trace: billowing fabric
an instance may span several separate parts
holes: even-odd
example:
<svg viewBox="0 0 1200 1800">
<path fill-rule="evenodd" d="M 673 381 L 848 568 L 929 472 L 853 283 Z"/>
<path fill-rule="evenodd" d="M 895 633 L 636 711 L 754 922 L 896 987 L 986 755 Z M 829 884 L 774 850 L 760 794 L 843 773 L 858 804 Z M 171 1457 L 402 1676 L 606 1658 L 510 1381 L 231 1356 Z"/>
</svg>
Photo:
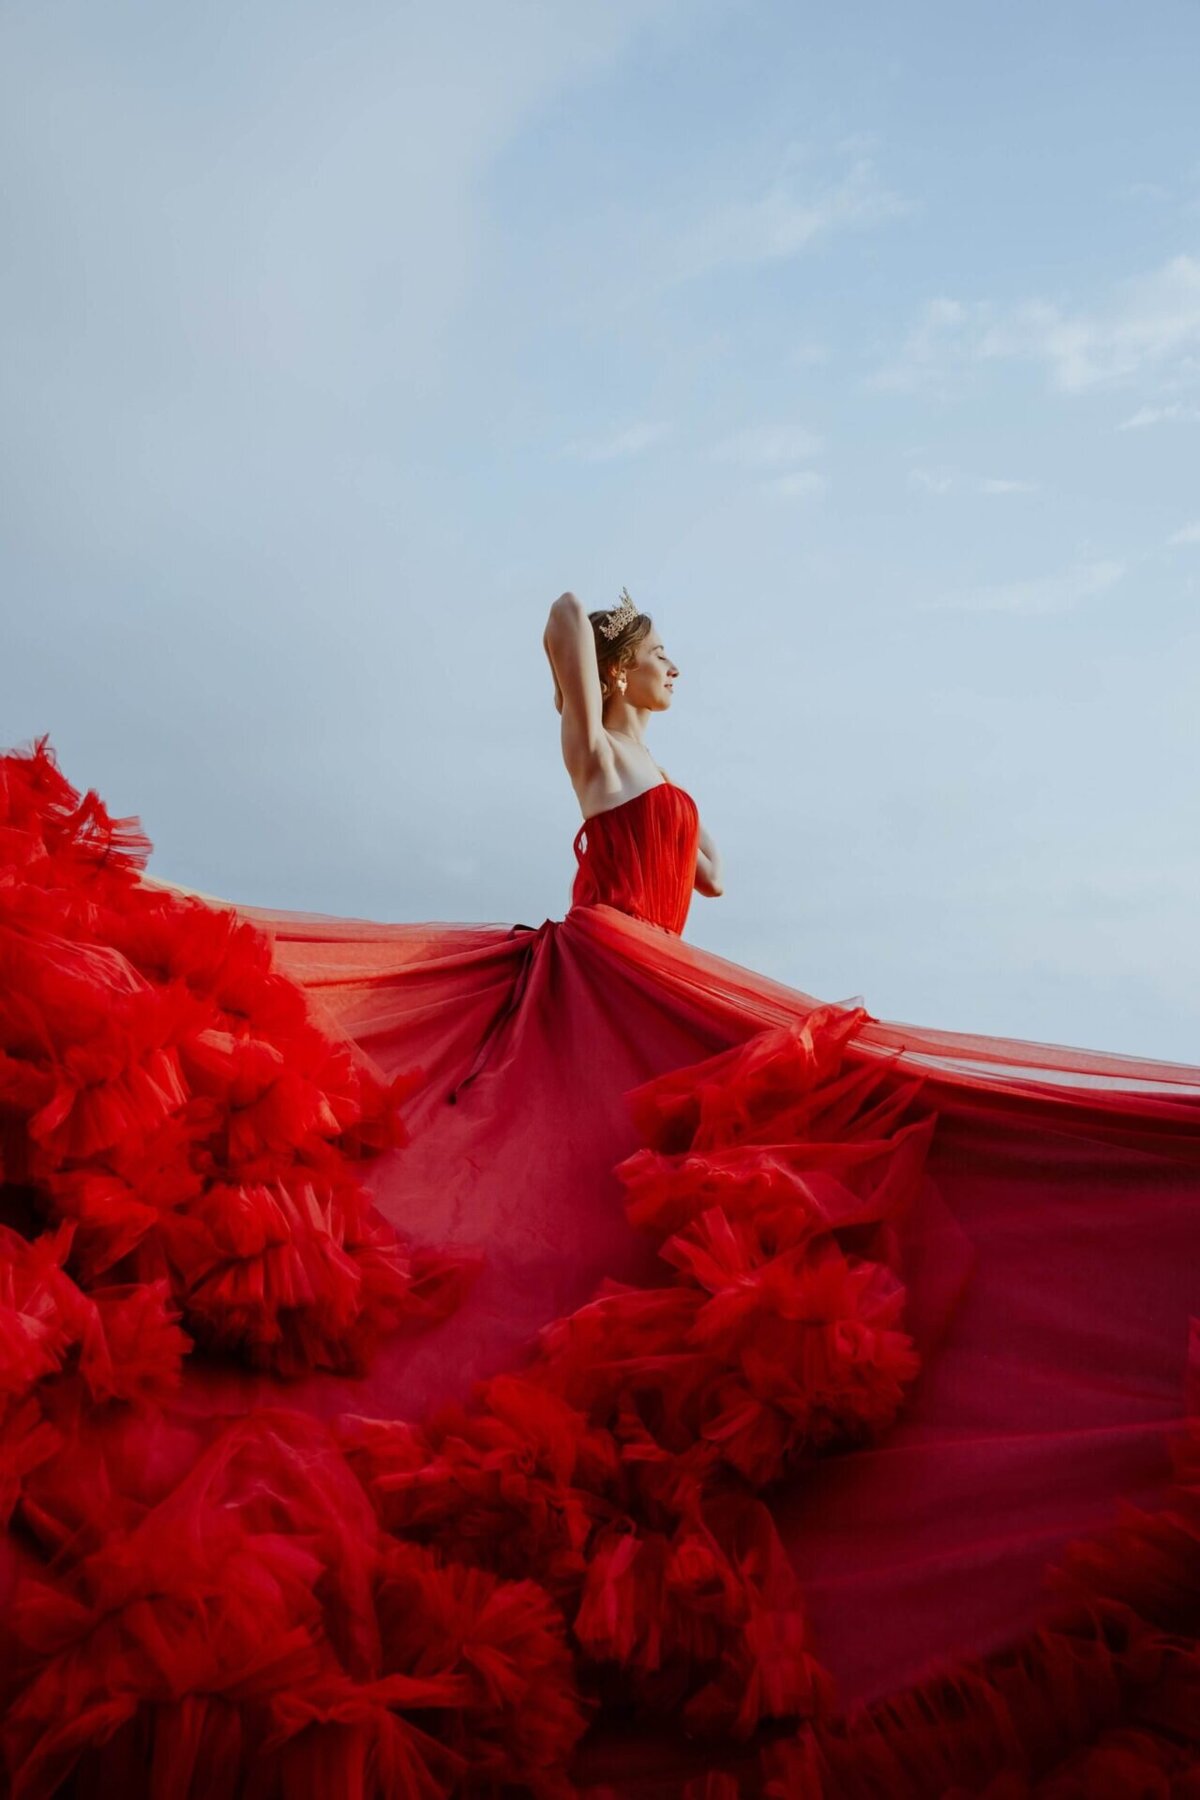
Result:
<svg viewBox="0 0 1200 1800">
<path fill-rule="evenodd" d="M 629 800 L 591 816 L 579 827 L 574 842 L 577 870 L 571 894 L 572 906 L 602 903 L 675 933 L 682 934 L 694 889 L 699 822 L 698 809 L 693 797 L 667 779 Z"/>
<path fill-rule="evenodd" d="M 146 839 L 65 781 L 45 743 L 0 761 L 0 1510 L 10 1525 L 0 1595 L 0 1741 L 13 1794 L 224 1796 L 680 1796 L 1183 1795 L 1200 1793 L 1200 1068 L 888 1024 L 856 1004 L 829 1005 L 686 943 L 662 906 L 635 918 L 594 863 L 591 897 L 541 925 L 385 924 L 208 904 L 145 877 Z M 658 901 L 694 864 L 693 814 L 657 788 L 603 829 L 653 836 Z"/>
</svg>

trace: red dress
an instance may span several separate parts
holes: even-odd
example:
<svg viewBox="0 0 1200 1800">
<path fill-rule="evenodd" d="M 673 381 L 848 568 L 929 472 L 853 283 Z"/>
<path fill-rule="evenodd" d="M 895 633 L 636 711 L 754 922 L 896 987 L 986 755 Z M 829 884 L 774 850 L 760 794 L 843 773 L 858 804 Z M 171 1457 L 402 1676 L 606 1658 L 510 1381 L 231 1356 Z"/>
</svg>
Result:
<svg viewBox="0 0 1200 1800">
<path fill-rule="evenodd" d="M 573 847 L 578 865 L 571 896 L 572 906 L 605 904 L 626 914 L 658 924 L 677 935 L 683 933 L 694 885 L 700 819 L 694 798 L 668 780 L 630 799 L 586 819 L 577 832 Z"/>
<path fill-rule="evenodd" d="M 699 829 L 694 801 L 668 782 L 585 822 L 569 912 L 538 926 L 383 924 L 206 904 L 142 878 L 146 840 L 65 782 L 45 746 L 0 761 L 0 1140 L 7 1223 L 0 1234 L 0 1492 L 10 1527 L 0 1605 L 1 1743 L 13 1794 L 301 1797 L 483 1795 L 876 1796 L 1197 1793 L 1200 1587 L 1200 1069 L 884 1023 L 856 1005 L 828 1005 L 684 941 Z"/>
</svg>

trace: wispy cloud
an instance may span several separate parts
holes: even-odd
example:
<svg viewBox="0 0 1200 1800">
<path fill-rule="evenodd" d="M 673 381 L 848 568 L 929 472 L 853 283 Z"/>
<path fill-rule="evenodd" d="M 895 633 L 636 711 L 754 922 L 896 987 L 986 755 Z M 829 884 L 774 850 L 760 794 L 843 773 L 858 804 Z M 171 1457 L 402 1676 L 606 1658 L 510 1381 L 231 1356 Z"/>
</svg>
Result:
<svg viewBox="0 0 1200 1800">
<path fill-rule="evenodd" d="M 642 454 L 669 434 L 672 428 L 668 423 L 643 421 L 631 425 L 604 437 L 572 440 L 563 446 L 563 454 L 591 462 L 604 462 L 632 459 Z"/>
<path fill-rule="evenodd" d="M 1171 545 L 1200 544 L 1200 521 L 1196 521 L 1185 526 L 1173 533 L 1167 541 Z"/>
<path fill-rule="evenodd" d="M 1200 406 L 1176 402 L 1161 406 L 1144 406 L 1118 425 L 1117 430 L 1141 429 L 1167 422 L 1200 422 Z"/>
<path fill-rule="evenodd" d="M 908 472 L 908 485 L 913 491 L 939 496 L 961 493 L 977 494 L 991 497 L 1038 492 L 1039 484 L 1022 479 L 975 476 L 947 467 L 929 468 L 918 466 Z"/>
<path fill-rule="evenodd" d="M 1115 198 L 1146 207 L 1173 207 L 1184 218 L 1193 218 L 1200 212 L 1200 163 L 1194 163 L 1190 170 L 1172 169 L 1170 182 L 1150 180 L 1130 180 L 1120 184 L 1113 190 Z"/>
<path fill-rule="evenodd" d="M 788 498 L 815 499 L 821 498 L 828 492 L 829 482 L 825 476 L 816 471 L 800 470 L 773 477 L 763 484 L 766 490 Z"/>
<path fill-rule="evenodd" d="M 717 442 L 709 452 L 713 461 L 735 465 L 761 477 L 763 490 L 789 498 L 814 499 L 823 497 L 829 490 L 829 480 L 816 470 L 792 466 L 817 456 L 822 447 L 821 437 L 802 426 L 783 424 L 760 424 L 740 429 Z"/>
<path fill-rule="evenodd" d="M 914 491 L 934 495 L 944 495 L 950 493 L 955 485 L 956 478 L 953 472 L 916 468 L 909 471 L 908 478 L 908 486 Z"/>
<path fill-rule="evenodd" d="M 1106 308 L 1096 313 L 1077 312 L 1037 297 L 1006 307 L 987 301 L 966 303 L 945 295 L 926 302 L 896 359 L 867 377 L 867 387 L 902 391 L 953 385 L 955 379 L 985 363 L 1012 360 L 1041 365 L 1051 388 L 1068 395 L 1128 386 L 1152 378 L 1173 389 L 1200 384 L 1200 258 L 1180 254 L 1152 271 L 1117 285 Z"/>
<path fill-rule="evenodd" d="M 809 153 L 800 146 L 788 146 L 781 172 L 756 189 L 729 194 L 710 205 L 668 241 L 664 251 L 664 273 L 666 280 L 686 281 L 725 267 L 789 260 L 832 234 L 871 227 L 899 218 L 912 210 L 911 205 L 883 182 L 873 157 L 858 151 L 859 140 L 850 140 L 839 148 L 852 153 L 845 166 L 823 176 L 804 166 Z"/>
<path fill-rule="evenodd" d="M 711 454 L 714 460 L 736 463 L 749 468 L 775 468 L 816 455 L 822 447 L 822 438 L 802 426 L 760 424 L 741 429 L 720 440 L 712 449 Z"/>
<path fill-rule="evenodd" d="M 1125 564 L 1110 560 L 1097 560 L 1078 565 L 1062 573 L 1003 584 L 983 586 L 918 603 L 918 611 L 986 612 L 1032 615 L 1067 612 L 1113 587 L 1125 573 Z"/>
<path fill-rule="evenodd" d="M 1117 198 L 1143 202 L 1158 203 L 1167 201 L 1171 196 L 1171 189 L 1160 182 L 1131 180 L 1119 184 L 1114 191 Z"/>
<path fill-rule="evenodd" d="M 972 309 L 952 298 L 939 296 L 924 303 L 897 356 L 865 377 L 863 383 L 866 388 L 877 391 L 914 391 L 918 389 L 944 388 L 956 366 L 971 361 L 967 348 Z"/>
</svg>

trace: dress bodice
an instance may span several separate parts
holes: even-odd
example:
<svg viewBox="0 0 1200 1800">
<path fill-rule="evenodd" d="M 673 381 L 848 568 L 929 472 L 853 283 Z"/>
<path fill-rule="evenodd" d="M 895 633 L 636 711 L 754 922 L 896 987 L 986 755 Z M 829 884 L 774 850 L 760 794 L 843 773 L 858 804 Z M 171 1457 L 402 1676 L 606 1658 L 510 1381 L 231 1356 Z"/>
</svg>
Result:
<svg viewBox="0 0 1200 1800">
<path fill-rule="evenodd" d="M 630 799 L 583 820 L 575 837 L 574 849 L 578 865 L 571 894 L 572 907 L 601 903 L 657 924 L 677 935 L 682 933 L 694 887 L 699 831 L 698 807 L 691 796 L 668 779 Z"/>
</svg>

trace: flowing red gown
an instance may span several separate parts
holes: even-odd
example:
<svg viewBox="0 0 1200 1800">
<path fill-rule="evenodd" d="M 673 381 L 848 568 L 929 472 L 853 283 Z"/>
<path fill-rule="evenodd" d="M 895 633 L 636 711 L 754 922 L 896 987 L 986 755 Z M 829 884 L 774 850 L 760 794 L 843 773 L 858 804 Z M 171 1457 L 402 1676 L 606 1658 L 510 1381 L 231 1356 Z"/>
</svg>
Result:
<svg viewBox="0 0 1200 1800">
<path fill-rule="evenodd" d="M 684 941 L 699 827 L 693 798 L 668 781 L 581 825 L 570 910 L 539 925 L 386 924 L 209 904 L 144 877 L 147 840 L 67 782 L 44 741 L 0 761 L 0 1496 L 9 1528 L 2 1597 L 0 1742 L 13 1795 L 223 1797 L 732 1796 L 1200 1795 L 1200 1068 L 882 1023 L 857 1005 L 828 1005 Z"/>
</svg>

